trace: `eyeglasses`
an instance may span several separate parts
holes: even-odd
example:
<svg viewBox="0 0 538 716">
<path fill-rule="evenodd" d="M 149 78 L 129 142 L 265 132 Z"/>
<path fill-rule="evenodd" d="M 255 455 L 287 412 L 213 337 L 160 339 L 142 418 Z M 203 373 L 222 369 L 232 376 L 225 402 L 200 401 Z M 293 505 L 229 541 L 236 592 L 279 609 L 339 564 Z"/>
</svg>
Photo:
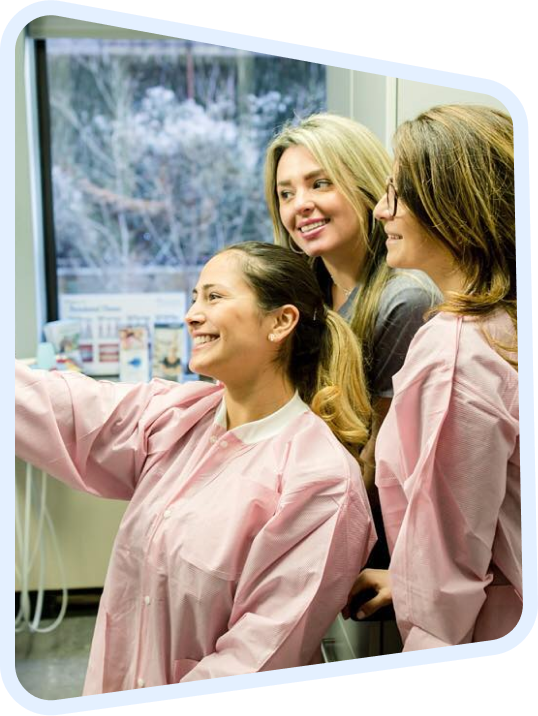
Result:
<svg viewBox="0 0 538 716">
<path fill-rule="evenodd" d="M 386 189 L 387 207 L 391 219 L 395 217 L 397 211 L 398 199 L 398 195 L 394 183 L 393 177 L 389 177 L 387 181 Z"/>
</svg>

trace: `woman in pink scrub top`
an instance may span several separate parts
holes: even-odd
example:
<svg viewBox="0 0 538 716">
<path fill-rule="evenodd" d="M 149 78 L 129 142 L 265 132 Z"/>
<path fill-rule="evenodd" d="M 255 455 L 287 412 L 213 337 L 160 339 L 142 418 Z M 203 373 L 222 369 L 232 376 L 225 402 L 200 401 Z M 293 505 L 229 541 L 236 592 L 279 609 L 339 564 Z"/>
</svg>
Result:
<svg viewBox="0 0 538 716">
<path fill-rule="evenodd" d="M 93 694 L 299 666 L 310 663 L 375 542 L 375 532 L 356 456 L 366 440 L 369 406 L 361 376 L 361 357 L 354 338 L 343 319 L 324 308 L 322 296 L 307 263 L 284 248 L 268 244 L 245 243 L 226 249 L 211 259 L 202 270 L 186 320 L 193 342 L 191 370 L 219 381 L 181 384 L 158 379 L 139 385 L 97 381 L 79 374 L 40 371 L 17 365 L 16 454 L 77 489 L 108 498 L 130 500 L 116 540 L 99 609 L 84 693 Z"/>
<path fill-rule="evenodd" d="M 387 234 L 387 262 L 393 267 L 420 269 L 428 273 L 444 294 L 444 302 L 412 341 L 404 366 L 394 377 L 394 399 L 378 438 L 376 452 L 376 477 L 391 556 L 390 570 L 363 570 L 351 594 L 373 590 L 377 594 L 361 607 L 359 617 L 370 615 L 392 598 L 405 651 L 496 639 L 508 634 L 518 622 L 522 612 L 517 324 L 513 127 L 508 115 L 485 106 L 439 106 L 402 125 L 396 133 L 394 172 L 375 211 Z"/>
</svg>

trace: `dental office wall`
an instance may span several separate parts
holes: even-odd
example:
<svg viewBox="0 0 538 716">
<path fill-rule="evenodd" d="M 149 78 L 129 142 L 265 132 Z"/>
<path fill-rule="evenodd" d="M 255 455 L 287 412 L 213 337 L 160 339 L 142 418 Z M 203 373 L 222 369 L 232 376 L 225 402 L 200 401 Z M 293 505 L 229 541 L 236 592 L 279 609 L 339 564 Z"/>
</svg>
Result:
<svg viewBox="0 0 538 716">
<path fill-rule="evenodd" d="M 18 39 L 16 50 L 16 354 L 20 359 L 33 356 L 41 336 L 41 328 L 45 320 L 45 295 L 41 206 L 36 121 L 35 88 L 33 78 L 32 41 L 24 31 Z M 327 67 L 327 105 L 329 110 L 354 118 L 372 129 L 389 148 L 392 134 L 401 122 L 436 104 L 452 102 L 482 103 L 505 109 L 499 101 L 487 95 L 333 67 Z M 99 499 L 73 491 L 50 479 L 47 485 L 47 503 L 61 547 L 68 589 L 102 587 L 114 536 L 125 507 L 123 503 Z M 82 32 L 85 25 L 94 38 L 100 31 L 110 37 L 141 39 L 143 33 L 72 21 L 62 21 L 58 18 L 38 18 L 44 33 L 56 28 L 64 32 Z M 60 575 L 53 553 L 49 548 L 44 589 L 54 590 L 62 587 Z M 17 461 L 17 498 L 24 499 L 24 465 Z M 34 578 L 29 585 L 32 590 L 36 588 Z"/>
</svg>

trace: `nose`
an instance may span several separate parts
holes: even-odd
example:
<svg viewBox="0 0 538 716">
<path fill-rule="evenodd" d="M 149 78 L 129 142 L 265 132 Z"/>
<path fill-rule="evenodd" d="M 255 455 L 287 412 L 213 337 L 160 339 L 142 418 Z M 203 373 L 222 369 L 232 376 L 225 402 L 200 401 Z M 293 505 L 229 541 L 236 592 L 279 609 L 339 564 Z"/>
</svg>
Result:
<svg viewBox="0 0 538 716">
<path fill-rule="evenodd" d="M 307 190 L 301 190 L 296 192 L 295 199 L 295 211 L 298 213 L 303 213 L 313 211 L 315 204 L 310 194 Z"/>
<path fill-rule="evenodd" d="M 205 318 L 198 304 L 198 300 L 195 300 L 191 305 L 188 310 L 185 316 L 185 321 L 189 328 L 202 324 Z"/>
<path fill-rule="evenodd" d="M 387 194 L 385 193 L 378 202 L 374 209 L 373 215 L 375 219 L 381 221 L 390 219 L 387 200 Z"/>
</svg>

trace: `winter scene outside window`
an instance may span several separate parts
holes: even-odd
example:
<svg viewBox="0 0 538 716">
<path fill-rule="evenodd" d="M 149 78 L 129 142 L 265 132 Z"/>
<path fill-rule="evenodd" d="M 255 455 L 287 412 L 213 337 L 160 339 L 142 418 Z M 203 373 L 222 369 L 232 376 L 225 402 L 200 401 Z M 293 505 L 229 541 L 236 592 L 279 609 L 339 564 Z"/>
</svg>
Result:
<svg viewBox="0 0 538 716">
<path fill-rule="evenodd" d="M 46 42 L 50 110 L 53 208 L 60 318 L 87 318 L 81 333 L 95 331 L 95 314 L 103 311 L 103 296 L 116 295 L 117 309 L 125 321 L 130 298 L 153 305 L 159 296 L 166 306 L 154 321 L 169 321 L 183 311 L 202 264 L 223 246 L 245 240 L 272 241 L 272 232 L 263 192 L 263 167 L 265 146 L 284 122 L 326 108 L 326 68 L 321 65 L 182 40 L 119 40 L 55 39 Z M 116 339 L 119 317 L 110 306 L 110 322 L 107 337 Z"/>
</svg>

